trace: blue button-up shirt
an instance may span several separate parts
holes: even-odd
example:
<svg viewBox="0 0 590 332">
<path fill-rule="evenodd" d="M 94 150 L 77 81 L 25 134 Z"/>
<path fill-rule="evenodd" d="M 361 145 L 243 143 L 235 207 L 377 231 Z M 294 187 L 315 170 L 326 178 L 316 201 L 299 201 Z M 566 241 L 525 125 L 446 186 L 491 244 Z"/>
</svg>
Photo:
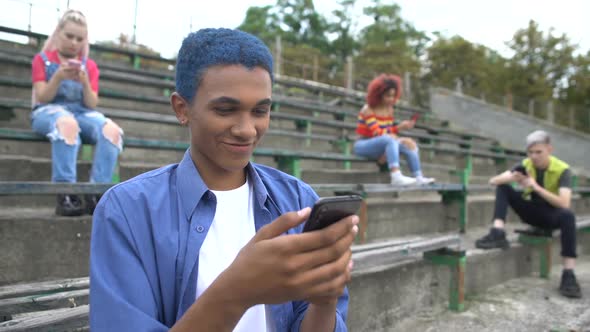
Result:
<svg viewBox="0 0 590 332">
<path fill-rule="evenodd" d="M 195 301 L 198 270 L 199 251 L 214 218 L 216 206 L 215 196 L 204 183 L 187 150 L 182 162 L 151 171 L 112 187 L 101 199 L 94 213 L 92 232 L 90 266 L 90 326 L 92 331 L 166 331 L 176 323 Z M 297 179 L 272 168 L 251 163 L 246 167 L 249 179 L 253 185 L 255 226 L 256 230 L 271 222 L 285 212 L 296 211 L 313 205 L 318 196 L 309 186 Z M 272 317 L 277 331 L 298 331 L 308 306 L 307 302 L 296 301 L 271 306 Z M 338 300 L 336 316 L 336 331 L 347 331 L 345 325 L 348 301 L 348 291 Z M 301 233 L 303 225 L 287 231 L 289 233 Z"/>
</svg>

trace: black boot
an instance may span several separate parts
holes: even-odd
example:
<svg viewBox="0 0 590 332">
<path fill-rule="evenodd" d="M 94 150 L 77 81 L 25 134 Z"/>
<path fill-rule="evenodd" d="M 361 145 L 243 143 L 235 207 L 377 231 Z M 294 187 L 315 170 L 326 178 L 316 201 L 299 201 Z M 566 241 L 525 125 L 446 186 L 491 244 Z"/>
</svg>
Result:
<svg viewBox="0 0 590 332">
<path fill-rule="evenodd" d="M 95 209 L 101 197 L 101 195 L 94 194 L 92 195 L 85 195 L 86 213 L 90 215 L 93 215 Z"/>
<path fill-rule="evenodd" d="M 490 232 L 485 236 L 479 239 L 475 242 L 477 248 L 484 249 L 491 249 L 498 248 L 507 249 L 510 245 L 506 238 L 506 234 L 503 229 L 495 228 L 491 228 Z"/>
<path fill-rule="evenodd" d="M 81 199 L 77 195 L 72 195 L 59 194 L 57 197 L 57 203 L 55 213 L 60 216 L 81 216 L 84 212 Z"/>
<path fill-rule="evenodd" d="M 580 287 L 577 281 L 573 270 L 568 269 L 564 269 L 562 273 L 561 281 L 559 289 L 560 292 L 563 296 L 571 298 L 581 298 L 582 296 Z"/>
</svg>

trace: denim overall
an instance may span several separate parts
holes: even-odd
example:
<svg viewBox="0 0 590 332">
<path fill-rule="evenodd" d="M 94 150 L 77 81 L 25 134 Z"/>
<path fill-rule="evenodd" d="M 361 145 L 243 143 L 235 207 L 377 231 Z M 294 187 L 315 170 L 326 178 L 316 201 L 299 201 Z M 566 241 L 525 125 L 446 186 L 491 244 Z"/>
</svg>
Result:
<svg viewBox="0 0 590 332">
<path fill-rule="evenodd" d="M 108 119 L 100 112 L 84 107 L 83 100 L 83 88 L 82 83 L 66 79 L 61 82 L 54 98 L 49 104 L 36 104 L 31 115 L 32 129 L 36 132 L 45 136 L 50 140 L 52 147 L 52 182 L 77 182 L 76 162 L 81 140 L 87 143 L 95 145 L 95 153 L 89 182 L 106 183 L 111 183 L 118 156 L 122 149 L 122 143 L 116 146 L 104 136 L 102 130 Z M 80 128 L 80 132 L 74 144 L 67 144 L 58 130 L 56 126 L 57 119 L 63 116 L 71 116 L 75 118 Z M 50 62 L 45 53 L 40 53 L 45 65 L 46 81 L 50 80 L 59 67 L 59 64 Z M 86 70 L 86 58 L 83 58 L 81 70 Z"/>
</svg>

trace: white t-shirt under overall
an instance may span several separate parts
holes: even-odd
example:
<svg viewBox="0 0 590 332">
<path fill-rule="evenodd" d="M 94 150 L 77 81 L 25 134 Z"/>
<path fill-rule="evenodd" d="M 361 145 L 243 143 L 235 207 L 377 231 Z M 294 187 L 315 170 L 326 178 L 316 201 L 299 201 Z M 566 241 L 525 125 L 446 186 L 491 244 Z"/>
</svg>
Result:
<svg viewBox="0 0 590 332">
<path fill-rule="evenodd" d="M 197 287 L 197 299 L 212 283 L 234 260 L 239 252 L 251 239 L 255 234 L 255 228 L 253 206 L 253 193 L 248 181 L 239 188 L 227 191 L 211 191 L 215 194 L 217 203 L 214 219 L 201 248 L 199 253 Z M 234 328 L 234 332 L 259 331 L 267 331 L 267 326 L 271 328 L 270 312 L 261 304 L 248 309 Z"/>
</svg>

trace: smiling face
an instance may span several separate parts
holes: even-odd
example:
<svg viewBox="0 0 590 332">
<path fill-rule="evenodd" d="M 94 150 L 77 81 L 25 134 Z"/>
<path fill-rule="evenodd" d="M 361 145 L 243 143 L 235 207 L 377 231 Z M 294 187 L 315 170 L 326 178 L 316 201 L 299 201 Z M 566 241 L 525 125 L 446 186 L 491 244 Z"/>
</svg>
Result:
<svg viewBox="0 0 590 332">
<path fill-rule="evenodd" d="M 65 58 L 73 58 L 77 57 L 80 52 L 85 45 L 87 36 L 87 28 L 82 24 L 70 21 L 66 21 L 63 26 L 59 31 L 57 35 L 57 48 L 60 55 Z"/>
<path fill-rule="evenodd" d="M 239 187 L 245 180 L 245 169 L 256 146 L 269 127 L 271 100 L 271 80 L 269 72 L 259 67 L 249 69 L 240 65 L 221 65 L 208 68 L 203 75 L 192 104 L 187 103 L 181 96 L 175 93 L 172 98 L 172 104 L 181 123 L 188 123 L 191 135 L 191 156 L 201 176 L 210 189 L 227 190 Z"/>
</svg>

